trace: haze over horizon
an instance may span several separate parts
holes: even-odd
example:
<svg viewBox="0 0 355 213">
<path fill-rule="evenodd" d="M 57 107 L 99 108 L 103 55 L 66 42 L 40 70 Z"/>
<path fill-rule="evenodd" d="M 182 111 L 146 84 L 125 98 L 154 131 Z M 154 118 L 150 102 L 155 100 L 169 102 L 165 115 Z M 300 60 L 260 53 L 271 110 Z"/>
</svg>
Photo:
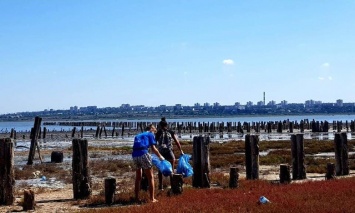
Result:
<svg viewBox="0 0 355 213">
<path fill-rule="evenodd" d="M 30 111 L 41 111 L 45 109 L 68 109 L 72 106 L 80 106 L 117 107 L 123 104 L 154 106 L 179 104 L 188 105 L 218 102 L 222 105 L 232 105 L 236 102 L 243 104 L 249 101 L 261 101 L 266 91 L 266 102 L 273 100 L 278 103 L 283 100 L 293 103 L 302 103 L 310 99 L 334 103 L 338 98 L 346 102 L 355 102 L 352 90 L 355 85 L 355 1 L 304 1 L 269 1 L 197 0 L 193 1 L 183 0 L 172 1 L 156 0 L 140 2 L 136 1 L 118 1 L 112 0 L 102 1 L 36 0 L 32 1 L 10 0 L 1 0 L 0 5 L 0 51 L 1 101 L 0 114 Z"/>
</svg>

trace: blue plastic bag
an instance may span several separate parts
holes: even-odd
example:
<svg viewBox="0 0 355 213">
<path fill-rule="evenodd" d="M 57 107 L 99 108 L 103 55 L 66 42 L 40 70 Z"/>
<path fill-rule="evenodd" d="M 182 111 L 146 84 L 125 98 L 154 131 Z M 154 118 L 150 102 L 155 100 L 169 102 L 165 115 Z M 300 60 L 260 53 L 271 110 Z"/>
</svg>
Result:
<svg viewBox="0 0 355 213">
<path fill-rule="evenodd" d="M 190 158 L 191 160 L 191 155 L 187 154 L 182 154 L 184 155 L 181 155 L 178 162 L 177 171 L 178 174 L 182 174 L 184 178 L 185 177 L 188 177 L 193 175 L 193 169 L 191 165 L 189 163 Z"/>
<path fill-rule="evenodd" d="M 172 173 L 172 166 L 170 162 L 166 160 L 161 160 L 154 154 L 150 155 L 152 156 L 152 162 L 164 176 L 170 176 Z"/>
</svg>

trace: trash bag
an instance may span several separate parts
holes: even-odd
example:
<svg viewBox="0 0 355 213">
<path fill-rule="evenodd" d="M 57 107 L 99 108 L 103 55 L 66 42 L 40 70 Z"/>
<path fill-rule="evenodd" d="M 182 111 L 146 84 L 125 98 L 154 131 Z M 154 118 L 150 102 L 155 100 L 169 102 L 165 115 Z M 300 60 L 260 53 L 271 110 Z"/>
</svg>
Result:
<svg viewBox="0 0 355 213">
<path fill-rule="evenodd" d="M 190 158 L 191 160 L 191 155 L 187 154 L 184 154 L 180 156 L 177 167 L 177 173 L 183 175 L 183 177 L 189 177 L 193 175 L 193 169 L 191 165 L 189 163 Z"/>
<path fill-rule="evenodd" d="M 170 176 L 172 173 L 172 166 L 170 162 L 166 160 L 161 160 L 154 154 L 150 155 L 152 156 L 152 162 L 164 176 Z"/>
</svg>

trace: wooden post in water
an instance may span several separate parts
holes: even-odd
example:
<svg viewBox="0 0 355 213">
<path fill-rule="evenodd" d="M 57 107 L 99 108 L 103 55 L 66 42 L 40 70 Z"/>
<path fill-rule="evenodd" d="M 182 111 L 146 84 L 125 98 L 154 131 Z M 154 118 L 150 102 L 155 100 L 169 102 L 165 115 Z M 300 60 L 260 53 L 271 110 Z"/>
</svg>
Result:
<svg viewBox="0 0 355 213">
<path fill-rule="evenodd" d="M 280 183 L 285 184 L 287 184 L 291 182 L 290 171 L 290 166 L 286 164 L 281 164 L 280 167 L 280 172 L 279 176 L 280 180 Z"/>
<path fill-rule="evenodd" d="M 193 139 L 193 168 L 194 172 L 193 177 L 193 187 L 202 188 L 204 188 L 209 187 L 209 183 L 210 163 L 209 157 L 210 141 L 210 137 L 196 136 Z"/>
<path fill-rule="evenodd" d="M 33 129 L 33 133 L 31 130 L 31 136 L 32 134 L 30 149 L 28 159 L 27 165 L 32 165 L 33 163 L 33 158 L 34 160 L 36 145 L 39 153 L 39 148 L 37 142 L 39 131 L 41 124 L 42 118 L 41 118 L 37 116 L 36 115 Z M 39 156 L 40 158 L 41 160 L 41 156 Z"/>
<path fill-rule="evenodd" d="M 95 135 L 95 138 L 98 138 L 99 137 L 100 127 L 98 124 Z"/>
<path fill-rule="evenodd" d="M 335 148 L 335 158 L 336 162 L 335 166 L 336 174 L 337 176 L 348 175 L 349 173 L 348 151 L 347 138 L 347 133 L 345 132 L 341 133 L 336 133 L 334 138 Z"/>
<path fill-rule="evenodd" d="M 327 172 L 325 178 L 326 180 L 330 180 L 335 178 L 336 173 L 335 170 L 335 164 L 333 163 L 327 163 Z"/>
<path fill-rule="evenodd" d="M 105 178 L 104 182 L 105 188 L 105 202 L 108 206 L 109 205 L 113 204 L 115 200 L 115 196 L 116 186 L 116 179 L 113 177 L 107 177 L 109 178 Z"/>
<path fill-rule="evenodd" d="M 238 188 L 239 186 L 238 180 L 239 178 L 239 169 L 236 167 L 231 167 L 230 170 L 229 188 Z"/>
<path fill-rule="evenodd" d="M 35 195 L 33 190 L 24 190 L 24 194 L 23 207 L 23 211 L 26 211 L 35 210 Z"/>
<path fill-rule="evenodd" d="M 83 130 L 84 127 L 83 124 L 81 127 L 80 136 L 81 140 L 83 137 L 84 128 Z"/>
<path fill-rule="evenodd" d="M 43 127 L 43 139 L 46 139 L 47 129 L 46 127 Z"/>
<path fill-rule="evenodd" d="M 291 121 L 289 124 L 289 132 L 292 133 L 293 133 L 294 125 L 293 121 L 292 123 Z"/>
<path fill-rule="evenodd" d="M 291 143 L 292 163 L 292 176 L 293 180 L 299 180 L 306 179 L 306 171 L 304 163 L 304 145 L 303 134 L 296 134 L 291 135 Z"/>
<path fill-rule="evenodd" d="M 75 137 L 76 127 L 73 127 L 72 131 L 71 138 L 74 138 Z"/>
<path fill-rule="evenodd" d="M 88 141 L 85 139 L 73 139 L 72 142 L 73 155 L 72 158 L 72 175 L 73 189 L 74 199 L 84 199 L 90 196 L 91 192 L 88 161 Z"/>
<path fill-rule="evenodd" d="M 245 137 L 245 150 L 246 170 L 246 178 L 251 180 L 258 179 L 259 179 L 259 144 L 258 146 L 259 140 L 259 136 L 257 135 L 253 135 L 247 134 Z"/>
<path fill-rule="evenodd" d="M 11 205 L 13 204 L 15 199 L 14 194 L 15 185 L 14 166 L 14 146 L 10 138 L 3 138 L 5 139 L 0 139 L 0 205 Z"/>
</svg>

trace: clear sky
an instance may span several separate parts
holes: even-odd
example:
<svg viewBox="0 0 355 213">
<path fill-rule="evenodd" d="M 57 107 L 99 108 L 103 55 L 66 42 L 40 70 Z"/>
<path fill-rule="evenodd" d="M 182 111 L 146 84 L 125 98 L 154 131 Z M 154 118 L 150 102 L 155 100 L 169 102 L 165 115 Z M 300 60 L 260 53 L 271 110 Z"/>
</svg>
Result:
<svg viewBox="0 0 355 213">
<path fill-rule="evenodd" d="M 342 99 L 346 102 L 355 102 L 355 0 L 296 0 L 153 0 L 145 1 L 131 0 L 127 1 L 111 0 L 0 0 L 0 114 L 27 111 L 35 111 L 47 109 L 68 109 L 72 106 L 80 106 L 116 107 L 124 104 L 153 106 L 178 104 L 188 105 L 218 102 L 224 106 L 239 102 L 244 105 L 247 101 L 261 101 L 265 90 L 267 102 L 274 99 L 277 103 L 283 100 L 293 103 L 302 103 L 309 99 L 331 102 Z"/>
</svg>

